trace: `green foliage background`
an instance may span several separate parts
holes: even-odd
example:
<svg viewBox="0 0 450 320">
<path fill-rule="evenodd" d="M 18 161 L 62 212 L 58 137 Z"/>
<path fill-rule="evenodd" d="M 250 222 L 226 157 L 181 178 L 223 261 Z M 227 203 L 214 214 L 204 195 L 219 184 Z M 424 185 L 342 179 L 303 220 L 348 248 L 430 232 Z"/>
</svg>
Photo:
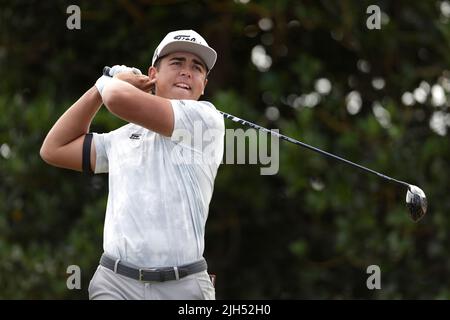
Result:
<svg viewBox="0 0 450 320">
<path fill-rule="evenodd" d="M 446 1 L 355 1 L 234 1 L 123 0 L 117 1 L 17 1 L 0 3 L 0 299 L 86 299 L 88 285 L 102 251 L 102 233 L 107 194 L 107 175 L 90 177 L 48 166 L 39 158 L 39 148 L 46 134 L 58 117 L 80 96 L 95 83 L 104 65 L 125 64 L 147 70 L 155 47 L 167 32 L 178 29 L 196 29 L 218 52 L 218 62 L 210 76 L 206 95 L 219 109 L 268 127 L 386 174 L 419 186 L 427 193 L 430 211 L 420 223 L 412 223 L 404 206 L 406 190 L 290 144 L 280 142 L 280 170 L 276 176 L 261 176 L 258 165 L 222 165 L 217 176 L 207 227 L 205 256 L 212 272 L 218 275 L 216 292 L 219 299 L 449 299 L 450 244 L 447 231 L 450 224 L 449 177 L 450 152 L 448 130 L 450 123 L 448 102 L 450 75 L 450 3 Z M 102 108 L 92 124 L 91 131 L 106 132 L 124 124 Z M 252 48 L 262 45 L 273 61 L 269 69 L 261 72 L 252 61 Z M 74 263 L 82 269 L 82 290 L 68 290 L 66 268 Z M 366 7 L 377 4 L 384 13 L 380 30 L 368 30 Z M 71 3 L 81 7 L 81 30 L 68 30 L 66 9 Z M 381 268 L 381 290 L 367 290 L 367 266 L 376 264 Z M 360 111 L 354 115 L 347 110 L 348 93 L 359 92 L 362 102 Z M 390 126 L 383 127 L 373 112 L 373 104 L 379 103 L 390 115 Z M 445 102 L 435 106 L 429 88 L 436 84 L 444 88 Z M 426 98 L 408 106 L 402 98 L 405 92 L 418 94 L 425 91 Z M 328 94 L 317 94 L 316 80 L 327 78 L 333 87 Z M 272 106 L 279 110 L 279 118 L 266 118 L 266 109 Z M 442 117 L 440 132 L 430 125 L 437 113 Z M 305 95 L 313 92 L 320 100 L 313 108 Z M 385 86 L 377 90 L 372 83 L 375 78 L 383 78 Z M 266 30 L 263 18 L 271 19 L 272 27 Z M 227 121 L 227 128 L 239 127 Z"/>
</svg>

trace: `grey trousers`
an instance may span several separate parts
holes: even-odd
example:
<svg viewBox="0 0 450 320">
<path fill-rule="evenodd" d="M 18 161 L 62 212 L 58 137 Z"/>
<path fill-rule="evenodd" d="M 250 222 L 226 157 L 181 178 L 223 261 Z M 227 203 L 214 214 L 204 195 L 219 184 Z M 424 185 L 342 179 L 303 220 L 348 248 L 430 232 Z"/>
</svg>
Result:
<svg viewBox="0 0 450 320">
<path fill-rule="evenodd" d="M 181 279 L 162 282 L 143 282 L 126 277 L 115 273 L 111 270 L 99 265 L 93 277 L 90 282 L 88 290 L 90 300 L 215 300 L 215 289 L 206 270 L 205 271 L 189 275 Z"/>
</svg>

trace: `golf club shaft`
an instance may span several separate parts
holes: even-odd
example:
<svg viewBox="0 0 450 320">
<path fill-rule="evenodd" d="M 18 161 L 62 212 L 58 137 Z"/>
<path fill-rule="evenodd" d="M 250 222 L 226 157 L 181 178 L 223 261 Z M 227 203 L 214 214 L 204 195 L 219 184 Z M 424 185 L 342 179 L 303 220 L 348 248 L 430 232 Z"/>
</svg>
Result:
<svg viewBox="0 0 450 320">
<path fill-rule="evenodd" d="M 400 184 L 405 186 L 409 188 L 410 184 L 390 177 L 345 159 L 307 144 L 294 139 L 274 131 L 270 130 L 258 125 L 239 118 L 224 112 L 219 111 L 224 117 L 233 121 L 241 124 L 270 134 L 281 139 L 303 147 L 336 160 L 343 162 L 347 164 L 358 168 L 366 172 L 368 172 L 386 180 Z M 110 67 L 105 66 L 103 70 L 103 74 L 109 76 Z"/>
<path fill-rule="evenodd" d="M 409 188 L 410 184 L 390 177 L 355 163 L 335 155 L 304 143 L 284 135 L 274 131 L 270 130 L 258 125 L 239 118 L 221 111 L 219 111 L 224 117 L 233 121 L 253 128 L 259 130 L 263 131 L 281 139 L 303 147 L 339 161 L 343 162 L 347 164 L 358 168 L 364 171 L 371 173 L 389 181 L 401 184 Z"/>
</svg>

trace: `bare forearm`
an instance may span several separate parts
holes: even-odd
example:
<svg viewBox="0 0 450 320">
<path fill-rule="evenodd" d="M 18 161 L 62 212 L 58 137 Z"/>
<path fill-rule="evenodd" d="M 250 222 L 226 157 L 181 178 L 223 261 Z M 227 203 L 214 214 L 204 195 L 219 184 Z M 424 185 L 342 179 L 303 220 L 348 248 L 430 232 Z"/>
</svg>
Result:
<svg viewBox="0 0 450 320">
<path fill-rule="evenodd" d="M 49 132 L 43 144 L 42 149 L 53 150 L 69 143 L 82 135 L 87 133 L 93 118 L 101 106 L 102 102 L 101 96 L 95 86 L 93 86 L 60 117 Z"/>
<path fill-rule="evenodd" d="M 110 112 L 120 118 L 136 124 L 166 136 L 171 136 L 173 129 L 174 118 L 170 100 L 147 93 L 122 80 L 113 79 L 103 90 L 103 101 Z"/>
</svg>

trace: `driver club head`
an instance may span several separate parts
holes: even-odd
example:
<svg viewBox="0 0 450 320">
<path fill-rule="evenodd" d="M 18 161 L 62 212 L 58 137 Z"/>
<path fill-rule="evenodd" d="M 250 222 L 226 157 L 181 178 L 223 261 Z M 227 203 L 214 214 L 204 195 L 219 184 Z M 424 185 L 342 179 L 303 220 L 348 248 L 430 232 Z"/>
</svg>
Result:
<svg viewBox="0 0 450 320">
<path fill-rule="evenodd" d="M 414 222 L 418 222 L 426 213 L 427 209 L 427 201 L 425 193 L 418 187 L 413 185 L 409 185 L 408 190 L 406 196 L 406 205 L 410 212 L 410 215 Z"/>
</svg>

